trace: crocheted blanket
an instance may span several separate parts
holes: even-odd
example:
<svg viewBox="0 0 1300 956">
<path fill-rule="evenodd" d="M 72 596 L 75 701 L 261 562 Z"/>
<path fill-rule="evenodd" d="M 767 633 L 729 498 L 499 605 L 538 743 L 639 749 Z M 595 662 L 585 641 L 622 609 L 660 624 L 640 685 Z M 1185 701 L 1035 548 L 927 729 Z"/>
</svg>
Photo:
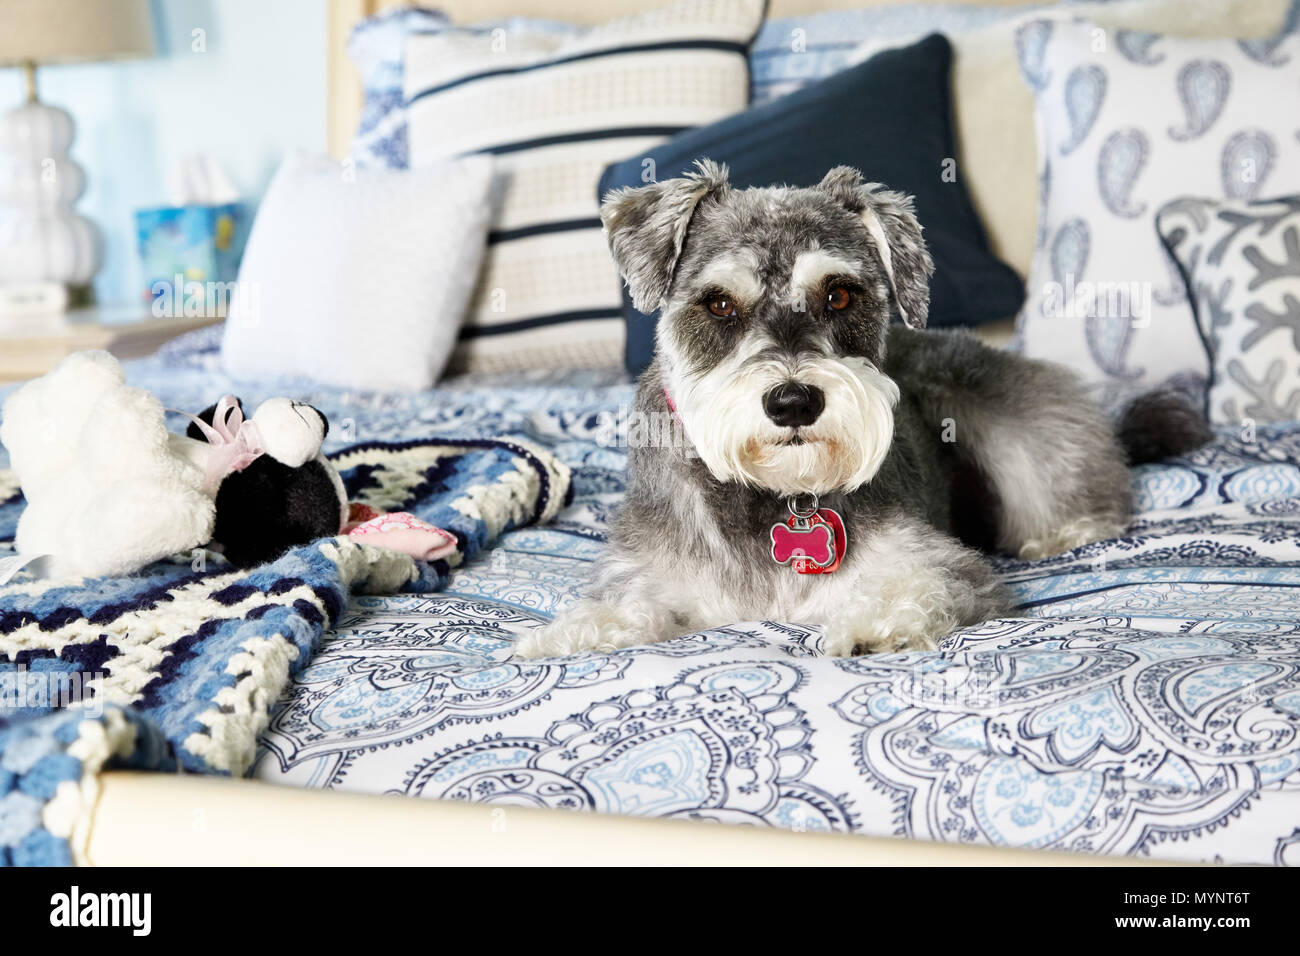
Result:
<svg viewBox="0 0 1300 956">
<path fill-rule="evenodd" d="M 553 456 L 521 440 L 468 439 L 356 445 L 332 456 L 352 500 L 382 511 L 405 511 L 456 535 L 457 549 L 431 564 L 345 537 L 319 540 L 258 568 L 241 572 L 206 552 L 152 565 L 136 576 L 73 581 L 32 579 L 23 572 L 0 588 L 0 865 L 67 864 L 76 858 L 101 769 L 124 768 L 242 774 L 252 762 L 257 738 L 290 678 L 305 666 L 353 593 L 429 592 L 443 587 L 449 569 L 472 558 L 507 530 L 551 520 L 570 495 L 569 470 Z M 0 559 L 9 554 L 23 502 L 12 474 L 0 471 Z"/>
</svg>

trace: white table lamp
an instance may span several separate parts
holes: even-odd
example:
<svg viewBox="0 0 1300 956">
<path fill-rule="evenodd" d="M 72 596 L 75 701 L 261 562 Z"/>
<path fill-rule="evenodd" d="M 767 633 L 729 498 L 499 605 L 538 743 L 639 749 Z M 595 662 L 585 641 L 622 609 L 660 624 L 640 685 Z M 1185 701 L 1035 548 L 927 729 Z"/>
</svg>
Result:
<svg viewBox="0 0 1300 956">
<path fill-rule="evenodd" d="M 28 101 L 0 117 L 0 283 L 58 282 L 76 289 L 90 284 L 103 257 L 95 225 L 75 212 L 75 203 L 85 189 L 85 173 L 68 155 L 74 135 L 74 121 L 65 110 L 38 102 L 36 80 L 36 65 L 147 56 L 153 52 L 153 39 L 147 0 L 0 0 L 0 66 L 20 66 L 26 73 Z"/>
</svg>

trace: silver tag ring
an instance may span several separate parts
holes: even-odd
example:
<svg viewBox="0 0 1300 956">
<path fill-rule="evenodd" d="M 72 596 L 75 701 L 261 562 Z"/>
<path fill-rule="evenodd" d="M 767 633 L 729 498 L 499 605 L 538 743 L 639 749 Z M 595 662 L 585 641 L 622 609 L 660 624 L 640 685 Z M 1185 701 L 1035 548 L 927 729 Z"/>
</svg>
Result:
<svg viewBox="0 0 1300 956">
<path fill-rule="evenodd" d="M 787 499 L 787 508 L 792 516 L 802 519 L 808 519 L 817 513 L 819 506 L 819 500 L 817 495 L 809 493 L 792 496 Z M 810 502 L 806 508 L 800 506 L 803 501 Z"/>
</svg>

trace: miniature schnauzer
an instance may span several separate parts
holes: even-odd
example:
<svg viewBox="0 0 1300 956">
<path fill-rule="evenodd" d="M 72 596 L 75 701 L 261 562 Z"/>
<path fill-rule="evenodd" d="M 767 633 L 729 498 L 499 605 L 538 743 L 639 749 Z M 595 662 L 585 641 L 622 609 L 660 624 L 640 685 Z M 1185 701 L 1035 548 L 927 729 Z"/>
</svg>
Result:
<svg viewBox="0 0 1300 956">
<path fill-rule="evenodd" d="M 1011 613 L 1011 601 L 976 548 L 1033 559 L 1119 535 L 1131 517 L 1129 462 L 1192 447 L 1207 436 L 1192 410 L 1159 395 L 1133 404 L 1120 430 L 1135 446 L 1125 450 L 1114 426 L 1066 369 L 988 348 L 966 332 L 925 332 L 932 265 L 910 197 L 872 184 L 850 167 L 833 168 L 815 188 L 731 188 L 725 167 L 703 160 L 692 175 L 606 195 L 601 212 L 613 255 L 638 310 L 660 310 L 655 360 L 640 379 L 635 411 L 641 416 L 676 416 L 686 439 L 679 447 L 631 447 L 628 490 L 591 592 L 516 647 L 521 658 L 612 650 L 748 620 L 780 620 L 822 625 L 822 650 L 828 655 L 931 649 L 953 629 Z"/>
</svg>

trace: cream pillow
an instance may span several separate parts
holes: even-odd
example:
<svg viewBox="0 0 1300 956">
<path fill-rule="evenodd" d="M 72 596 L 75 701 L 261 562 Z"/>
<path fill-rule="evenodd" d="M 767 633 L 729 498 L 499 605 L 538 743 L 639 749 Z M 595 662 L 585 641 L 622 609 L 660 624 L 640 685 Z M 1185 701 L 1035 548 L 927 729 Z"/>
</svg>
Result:
<svg viewBox="0 0 1300 956">
<path fill-rule="evenodd" d="M 960 166 L 973 202 L 984 223 L 993 253 L 1026 277 L 1029 273 L 1034 252 L 1039 194 L 1037 151 L 1032 94 L 1020 76 L 1015 46 L 1016 30 L 1031 19 L 1084 16 L 1104 28 L 1136 30 L 1180 36 L 1252 38 L 1267 36 L 1283 28 L 1291 0 L 1119 0 L 1115 2 L 1066 3 L 1050 9 L 1032 11 L 983 29 L 950 37 L 954 49 L 953 82 Z M 881 49 L 905 45 L 911 38 L 866 42 L 855 51 L 849 63 L 861 62 Z"/>
</svg>

